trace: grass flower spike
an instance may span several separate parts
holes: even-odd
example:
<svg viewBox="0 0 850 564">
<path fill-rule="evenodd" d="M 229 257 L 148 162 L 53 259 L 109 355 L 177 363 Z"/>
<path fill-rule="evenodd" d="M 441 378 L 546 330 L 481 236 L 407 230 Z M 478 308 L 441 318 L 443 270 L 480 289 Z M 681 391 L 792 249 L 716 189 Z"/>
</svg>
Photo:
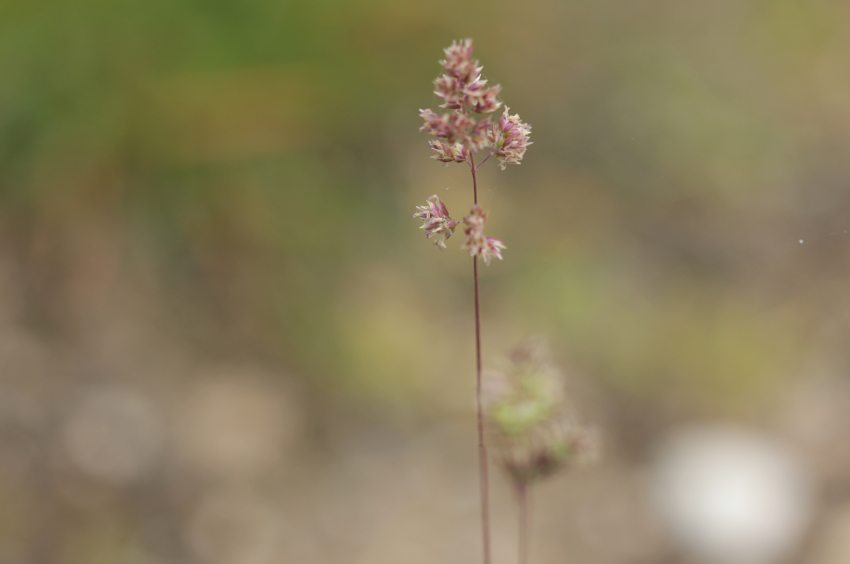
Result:
<svg viewBox="0 0 850 564">
<path fill-rule="evenodd" d="M 498 447 L 501 464 L 516 486 L 524 487 L 563 468 L 585 464 L 595 459 L 599 453 L 595 430 L 581 425 L 565 396 L 559 372 L 549 360 L 545 348 L 537 342 L 530 341 L 517 346 L 509 355 L 502 369 L 488 373 L 486 382 L 487 394 L 485 409 L 488 427 Z"/>
<path fill-rule="evenodd" d="M 489 115 L 503 106 L 500 96 L 503 88 L 499 85 L 490 86 L 481 74 L 483 67 L 474 58 L 471 38 L 453 42 L 445 51 L 445 59 L 439 62 L 446 73 L 434 80 L 434 94 L 443 101 L 440 107 L 446 112 L 438 113 L 430 109 L 422 109 L 418 112 L 424 123 L 419 130 L 432 136 L 429 145 L 433 153 L 431 157 L 446 166 L 450 163 L 464 163 L 469 166 L 472 178 L 473 209 L 464 219 L 466 239 L 462 246 L 473 259 L 475 319 L 476 385 L 483 548 L 484 564 L 490 564 L 489 482 L 487 449 L 484 430 L 484 418 L 482 396 L 482 358 L 478 259 L 489 265 L 493 258 L 502 259 L 502 250 L 506 247 L 500 240 L 486 236 L 483 229 L 488 215 L 478 204 L 477 171 L 491 156 L 497 156 L 502 170 L 508 164 L 520 164 L 529 144 L 530 125 L 520 121 L 518 114 L 511 117 L 506 107 L 501 118 L 494 124 Z M 423 220 L 422 228 L 429 239 L 438 234 L 436 244 L 442 251 L 459 222 L 451 218 L 443 202 L 436 195 L 428 198 L 425 206 L 418 206 L 414 217 Z M 475 154 L 489 149 L 489 154 L 476 165 Z"/>
<path fill-rule="evenodd" d="M 513 484 L 519 506 L 519 564 L 527 564 L 529 548 L 529 497 L 532 484 L 563 469 L 585 464 L 597 459 L 599 452 L 598 432 L 594 429 L 580 424 L 574 411 L 566 400 L 558 371 L 550 362 L 544 348 L 538 342 L 530 341 L 515 348 L 509 355 L 501 370 L 490 372 L 486 381 L 485 408 L 487 427 L 496 446 L 499 462 Z"/>
</svg>

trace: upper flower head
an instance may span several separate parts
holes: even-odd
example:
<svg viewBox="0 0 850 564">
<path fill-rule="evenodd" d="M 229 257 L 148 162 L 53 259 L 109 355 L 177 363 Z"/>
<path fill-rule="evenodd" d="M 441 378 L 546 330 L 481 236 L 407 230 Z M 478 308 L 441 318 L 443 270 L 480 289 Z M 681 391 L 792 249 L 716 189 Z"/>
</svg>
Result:
<svg viewBox="0 0 850 564">
<path fill-rule="evenodd" d="M 435 80 L 435 94 L 444 100 L 443 108 L 465 111 L 467 108 L 476 113 L 489 113 L 495 111 L 502 104 L 497 98 L 502 86 L 497 85 L 490 87 L 486 86 L 487 80 L 482 79 L 481 72 L 483 68 L 477 60 L 470 59 L 473 51 L 471 38 L 460 42 L 455 42 L 449 47 L 445 49 L 446 59 L 440 62 L 448 74 L 441 76 Z"/>
<path fill-rule="evenodd" d="M 507 164 L 520 164 L 528 146 L 533 143 L 528 141 L 532 126 L 521 121 L 518 114 L 511 116 L 507 105 L 498 123 L 493 126 L 491 134 L 494 147 L 493 153 L 499 158 L 500 167 L 504 170 Z"/>
<path fill-rule="evenodd" d="M 453 41 L 452 45 L 444 50 L 446 58 L 439 62 L 451 76 L 461 79 L 465 81 L 471 77 L 479 74 L 482 69 L 479 65 L 477 60 L 470 59 L 473 52 L 472 39 L 466 39 L 460 42 Z"/>
<path fill-rule="evenodd" d="M 497 239 L 485 236 L 483 228 L 487 218 L 487 214 L 481 207 L 476 204 L 469 215 L 463 220 L 467 225 L 465 231 L 467 238 L 461 248 L 468 249 L 470 256 L 476 256 L 482 258 L 487 266 L 493 257 L 502 260 L 501 249 L 507 248 Z"/>
<path fill-rule="evenodd" d="M 451 218 L 445 205 L 437 195 L 427 198 L 425 206 L 417 206 L 418 212 L 412 217 L 422 219 L 424 223 L 421 227 L 426 233 L 426 238 L 430 239 L 434 235 L 444 234 L 443 239 L 434 243 L 442 250 L 446 248 L 445 242 L 452 234 L 458 223 Z"/>
<path fill-rule="evenodd" d="M 445 49 L 446 59 L 439 62 L 447 72 L 434 81 L 435 88 L 434 93 L 443 100 L 441 108 L 454 111 L 440 115 L 430 109 L 420 110 L 420 115 L 426 123 L 419 129 L 446 141 L 447 146 L 438 145 L 431 141 L 431 146 L 437 154 L 434 158 L 442 162 L 462 162 L 467 159 L 456 158 L 449 149 L 459 142 L 463 147 L 463 151 L 477 151 L 490 146 L 496 137 L 495 128 L 488 118 L 477 122 L 472 118 L 472 114 L 485 114 L 495 112 L 503 104 L 498 98 L 501 89 L 501 85 L 489 86 L 480 74 L 482 69 L 477 60 L 472 59 L 472 41 L 467 39 L 459 42 L 455 41 L 451 46 Z M 505 136 L 499 134 L 499 141 Z M 510 147 L 506 151 L 516 150 Z"/>
</svg>

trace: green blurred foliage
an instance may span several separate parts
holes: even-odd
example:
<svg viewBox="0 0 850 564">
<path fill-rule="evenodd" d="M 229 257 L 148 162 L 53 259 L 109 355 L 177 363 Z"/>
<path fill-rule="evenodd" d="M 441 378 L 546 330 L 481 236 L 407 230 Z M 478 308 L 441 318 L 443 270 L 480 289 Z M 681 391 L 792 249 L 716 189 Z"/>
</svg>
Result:
<svg viewBox="0 0 850 564">
<path fill-rule="evenodd" d="M 468 177 L 433 164 L 417 129 L 416 109 L 437 104 L 428 83 L 439 71 L 436 61 L 451 38 L 473 35 L 488 78 L 503 85 L 504 100 L 534 126 L 534 144 L 523 167 L 482 173 L 484 204 L 492 210 L 492 230 L 509 244 L 505 262 L 485 270 L 488 353 L 526 333 L 551 332 L 560 349 L 604 385 L 651 397 L 669 389 L 702 399 L 746 403 L 793 372 L 811 346 L 805 339 L 846 267 L 846 238 L 827 235 L 844 225 L 847 134 L 847 8 L 840 3 L 750 2 L 533 2 L 519 10 L 507 3 L 293 2 L 147 2 L 57 1 L 37 3 L 7 0 L 0 8 L 0 202 L 5 247 L 23 264 L 29 291 L 23 319 L 40 330 L 70 338 L 98 301 L 75 307 L 74 264 L 113 260 L 122 280 L 142 284 L 166 303 L 187 335 L 216 350 L 270 357 L 333 393 L 416 405 L 423 396 L 438 399 L 468 389 L 454 383 L 470 367 L 468 267 L 455 247 L 441 257 L 417 237 L 411 206 L 451 182 L 451 208 L 468 207 Z M 109 238 L 111 258 L 89 253 L 93 238 Z"/>
</svg>

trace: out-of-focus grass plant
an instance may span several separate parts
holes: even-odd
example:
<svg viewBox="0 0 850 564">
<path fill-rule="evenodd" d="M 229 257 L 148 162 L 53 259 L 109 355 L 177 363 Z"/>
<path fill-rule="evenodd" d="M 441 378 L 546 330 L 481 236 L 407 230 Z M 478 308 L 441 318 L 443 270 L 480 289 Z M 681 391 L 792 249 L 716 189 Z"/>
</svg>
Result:
<svg viewBox="0 0 850 564">
<path fill-rule="evenodd" d="M 575 409 L 566 399 L 560 374 L 549 358 L 545 347 L 538 341 L 530 340 L 515 347 L 507 356 L 500 368 L 489 371 L 485 376 L 485 414 L 488 431 L 496 448 L 498 461 L 511 480 L 519 505 L 519 563 L 524 564 L 528 561 L 529 488 L 536 482 L 561 470 L 593 461 L 599 456 L 599 440 L 596 430 L 585 426 L 578 420 Z"/>
</svg>

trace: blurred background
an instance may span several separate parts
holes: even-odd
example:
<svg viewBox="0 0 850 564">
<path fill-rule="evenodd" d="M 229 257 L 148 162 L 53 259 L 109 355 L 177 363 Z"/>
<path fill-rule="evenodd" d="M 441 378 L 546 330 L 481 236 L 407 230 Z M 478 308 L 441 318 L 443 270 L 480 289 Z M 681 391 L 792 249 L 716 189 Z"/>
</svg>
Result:
<svg viewBox="0 0 850 564">
<path fill-rule="evenodd" d="M 528 335 L 543 335 L 564 371 L 575 407 L 601 430 L 605 456 L 598 466 L 557 476 L 534 490 L 532 563 L 842 563 L 850 562 L 850 299 L 850 4 L 833 0 L 732 0 L 405 2 L 397 0 L 207 1 L 3 0 L 0 4 L 0 563 L 66 564 L 465 563 L 479 561 L 471 262 L 455 237 L 444 254 L 426 241 L 412 212 L 432 194 L 440 194 L 456 218 L 471 207 L 469 170 L 432 161 L 417 110 L 441 103 L 431 92 L 443 47 L 470 36 L 487 78 L 503 86 L 502 100 L 534 127 L 524 165 L 501 171 L 489 162 L 479 173 L 482 204 L 491 212 L 487 233 L 506 242 L 505 259 L 481 270 L 485 364 Z M 515 506 L 505 479 L 493 472 L 494 562 L 515 562 Z"/>
</svg>

